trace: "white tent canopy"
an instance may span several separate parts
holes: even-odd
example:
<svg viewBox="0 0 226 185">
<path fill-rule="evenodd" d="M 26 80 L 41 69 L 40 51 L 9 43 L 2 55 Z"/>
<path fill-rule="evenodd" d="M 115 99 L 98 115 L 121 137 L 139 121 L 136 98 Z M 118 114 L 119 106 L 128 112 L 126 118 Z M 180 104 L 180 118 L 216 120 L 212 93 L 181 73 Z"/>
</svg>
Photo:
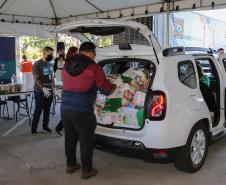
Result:
<svg viewBox="0 0 226 185">
<path fill-rule="evenodd" d="M 8 35 L 15 36 L 26 35 L 35 36 L 39 36 L 43 38 L 53 38 L 56 36 L 53 34 L 46 30 L 48 30 L 50 29 L 49 26 L 40 25 L 30 24 L 32 25 L 26 24 L 20 24 L 22 23 L 14 24 L 10 23 L 0 22 L 0 35 Z"/>
<path fill-rule="evenodd" d="M 23 33 L 31 35 L 38 34 L 48 36 L 46 28 L 41 25 L 46 25 L 51 26 L 76 20 L 103 18 L 113 18 L 128 19 L 159 14 L 162 13 L 174 11 L 181 11 L 207 9 L 214 9 L 226 7 L 226 0 L 63 0 L 65 1 L 59 0 L 0 0 L 0 33 L 5 32 L 11 33 L 13 31 L 23 34 Z M 23 28 L 22 24 L 28 24 Z M 38 25 L 40 26 L 31 26 L 34 24 Z"/>
<path fill-rule="evenodd" d="M 63 22 L 67 22 L 71 20 L 77 19 L 98 18 L 129 18 L 137 16 L 141 16 L 157 14 L 161 12 L 172 11 L 180 11 L 196 9 L 200 9 L 223 8 L 226 4 L 226 0 L 138 0 L 71 0 L 16 0 L 0 0 L 0 17 L 2 21 L 11 22 L 37 23 L 40 24 L 55 24 Z"/>
</svg>

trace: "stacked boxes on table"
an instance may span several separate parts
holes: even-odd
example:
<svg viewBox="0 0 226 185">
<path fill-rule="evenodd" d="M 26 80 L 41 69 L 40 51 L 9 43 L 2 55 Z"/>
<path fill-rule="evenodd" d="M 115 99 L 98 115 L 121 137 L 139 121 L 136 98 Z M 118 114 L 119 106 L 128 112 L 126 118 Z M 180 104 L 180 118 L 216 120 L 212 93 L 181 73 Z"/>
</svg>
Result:
<svg viewBox="0 0 226 185">
<path fill-rule="evenodd" d="M 17 93 L 21 92 L 21 84 L 0 84 L 0 94 L 6 94 L 13 93 Z"/>
<path fill-rule="evenodd" d="M 147 70 L 134 68 L 130 68 L 120 76 L 111 76 L 107 79 L 112 83 L 117 85 L 117 88 L 114 93 L 107 97 L 101 94 L 98 94 L 95 109 L 95 113 L 97 118 L 97 122 L 102 124 L 123 127 L 139 128 L 142 126 L 144 117 L 144 108 L 146 93 L 150 81 L 149 79 Z"/>
</svg>

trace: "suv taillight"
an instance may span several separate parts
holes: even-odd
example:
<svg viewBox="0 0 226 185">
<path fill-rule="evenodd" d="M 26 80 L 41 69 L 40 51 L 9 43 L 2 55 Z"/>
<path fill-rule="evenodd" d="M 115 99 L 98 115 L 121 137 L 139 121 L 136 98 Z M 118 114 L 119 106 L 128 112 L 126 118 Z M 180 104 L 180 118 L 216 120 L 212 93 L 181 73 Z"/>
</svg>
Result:
<svg viewBox="0 0 226 185">
<path fill-rule="evenodd" d="M 151 120 L 163 120 L 165 118 L 166 110 L 166 97 L 164 92 L 160 91 L 153 91 L 152 94 L 150 106 L 150 110 L 149 115 Z"/>
</svg>

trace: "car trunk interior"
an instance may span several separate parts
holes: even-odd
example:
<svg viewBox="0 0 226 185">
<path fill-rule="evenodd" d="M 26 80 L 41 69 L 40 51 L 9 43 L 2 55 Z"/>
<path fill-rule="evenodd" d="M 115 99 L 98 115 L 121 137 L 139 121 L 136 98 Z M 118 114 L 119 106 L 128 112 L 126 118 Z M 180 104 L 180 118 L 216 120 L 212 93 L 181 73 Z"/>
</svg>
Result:
<svg viewBox="0 0 226 185">
<path fill-rule="evenodd" d="M 150 88 L 152 84 L 156 69 L 154 63 L 148 60 L 135 58 L 117 58 L 113 59 L 109 59 L 98 62 L 102 66 L 108 80 L 112 83 L 118 85 L 114 93 L 107 97 L 99 93 L 98 94 L 95 106 L 95 112 L 97 119 L 98 124 L 101 126 L 110 128 L 121 129 L 139 130 L 143 128 L 145 119 L 148 115 L 147 111 L 149 106 L 147 100 L 150 94 Z"/>
</svg>

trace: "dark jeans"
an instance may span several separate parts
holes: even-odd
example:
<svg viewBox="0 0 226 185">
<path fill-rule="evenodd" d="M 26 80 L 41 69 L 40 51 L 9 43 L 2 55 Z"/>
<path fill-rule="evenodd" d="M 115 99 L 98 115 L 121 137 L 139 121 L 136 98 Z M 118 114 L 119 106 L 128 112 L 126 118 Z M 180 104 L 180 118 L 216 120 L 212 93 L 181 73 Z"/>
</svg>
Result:
<svg viewBox="0 0 226 185">
<path fill-rule="evenodd" d="M 93 146 L 94 136 L 95 129 L 97 124 L 95 115 L 93 113 L 73 112 L 61 112 L 61 116 L 64 128 L 65 134 L 65 152 L 67 160 L 67 166 L 73 166 L 78 163 L 77 162 L 76 153 L 76 148 L 79 140 L 80 146 L 81 160 L 83 173 L 84 172 L 88 172 L 92 171 Z"/>
<path fill-rule="evenodd" d="M 51 105 L 53 98 L 53 93 L 51 90 L 51 96 L 48 98 L 44 97 L 44 96 L 43 92 L 34 92 L 35 106 L 35 108 L 32 123 L 32 129 L 33 131 L 37 130 L 38 126 L 38 125 L 42 111 L 43 111 L 43 128 L 44 128 L 48 127 L 49 121 L 49 117 Z"/>
<path fill-rule="evenodd" d="M 61 120 L 56 127 L 57 132 L 58 131 L 62 131 L 63 129 L 63 125 L 62 120 Z"/>
</svg>

